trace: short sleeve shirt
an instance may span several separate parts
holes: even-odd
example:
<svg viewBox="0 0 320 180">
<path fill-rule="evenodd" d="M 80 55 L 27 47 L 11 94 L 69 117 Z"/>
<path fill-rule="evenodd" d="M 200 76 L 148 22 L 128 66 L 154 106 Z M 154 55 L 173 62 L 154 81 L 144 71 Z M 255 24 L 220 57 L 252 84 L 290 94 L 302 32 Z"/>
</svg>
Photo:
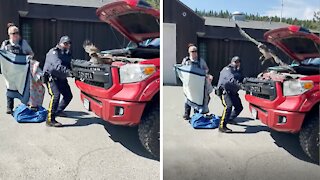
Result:
<svg viewBox="0 0 320 180">
<path fill-rule="evenodd" d="M 23 39 L 22 42 L 22 47 L 21 47 L 24 54 L 33 54 L 33 50 L 32 49 L 26 40 Z M 0 49 L 5 50 L 7 50 L 6 43 L 6 41 L 3 41 L 1 45 L 1 48 Z M 20 44 L 19 43 L 15 43 L 10 40 L 9 39 L 9 43 L 11 43 L 11 45 L 16 46 L 20 46 Z"/>
<path fill-rule="evenodd" d="M 207 74 L 209 70 L 209 69 L 206 63 L 203 59 L 199 58 L 201 59 L 194 61 L 192 60 L 188 57 L 187 57 L 183 59 L 182 64 L 185 65 L 191 65 L 193 61 L 194 62 L 196 63 L 200 62 L 199 63 L 200 68 L 206 71 Z"/>
</svg>

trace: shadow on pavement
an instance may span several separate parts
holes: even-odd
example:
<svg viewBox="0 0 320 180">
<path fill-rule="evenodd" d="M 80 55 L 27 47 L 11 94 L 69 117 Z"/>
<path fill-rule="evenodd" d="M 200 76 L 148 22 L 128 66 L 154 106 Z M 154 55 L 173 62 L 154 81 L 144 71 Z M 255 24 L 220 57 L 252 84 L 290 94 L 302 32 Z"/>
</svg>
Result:
<svg viewBox="0 0 320 180">
<path fill-rule="evenodd" d="M 284 149 L 289 153 L 295 157 L 303 161 L 311 163 L 318 165 L 318 164 L 310 159 L 304 152 L 301 147 L 299 143 L 299 138 L 297 134 L 283 133 L 275 131 L 272 130 L 270 134 L 271 136 L 275 141 L 274 143 L 279 147 L 283 148 Z"/>
<path fill-rule="evenodd" d="M 238 123 L 241 123 L 251 121 L 256 121 L 254 119 L 250 118 L 240 117 L 238 117 L 234 120 Z"/>
<path fill-rule="evenodd" d="M 274 143 L 279 147 L 283 148 L 285 150 L 293 156 L 303 161 L 318 165 L 318 163 L 317 163 L 312 160 L 305 154 L 300 145 L 299 140 L 298 134 L 294 134 L 278 132 L 273 130 L 266 126 L 262 125 L 253 126 L 241 124 L 239 123 L 254 120 L 250 118 L 238 118 L 234 120 L 238 123 L 233 125 L 245 127 L 245 131 L 234 131 L 228 134 L 238 134 L 257 133 L 262 131 L 269 132 L 270 132 L 270 136 L 274 139 Z"/>
<path fill-rule="evenodd" d="M 264 131 L 266 132 L 270 132 L 270 130 L 267 126 L 261 125 L 250 125 L 240 124 L 242 123 L 250 121 L 254 121 L 254 119 L 250 118 L 241 117 L 237 117 L 235 120 L 236 124 L 232 124 L 236 126 L 241 126 L 245 128 L 245 131 L 233 131 L 228 134 L 251 134 L 260 132 Z"/>
<path fill-rule="evenodd" d="M 238 124 L 234 124 L 237 126 L 241 126 L 245 127 L 245 131 L 233 131 L 227 134 L 251 134 L 260 132 L 264 131 L 266 132 L 270 132 L 270 129 L 266 126 L 260 125 L 254 126 L 246 125 Z"/>
<path fill-rule="evenodd" d="M 263 125 L 252 126 L 248 125 L 240 124 L 239 123 L 244 122 L 248 121 L 251 119 L 249 118 L 237 118 L 236 121 L 238 124 L 234 125 L 245 127 L 245 131 L 242 132 L 238 131 L 234 131 L 229 134 L 236 134 L 257 133 L 262 131 L 269 132 L 270 132 L 271 137 L 273 138 L 275 142 L 274 142 L 277 146 L 282 148 L 292 155 L 293 156 L 303 161 L 315 164 L 317 164 L 317 163 L 311 160 L 303 151 L 299 143 L 299 138 L 297 134 L 283 133 L 272 130 L 268 127 Z"/>
<path fill-rule="evenodd" d="M 119 143 L 126 148 L 137 155 L 150 159 L 159 161 L 156 159 L 150 154 L 145 149 L 142 145 L 139 139 L 137 130 L 138 131 L 137 127 L 118 126 L 110 124 L 97 117 L 91 117 L 89 118 L 81 118 L 76 121 L 76 123 L 63 125 L 63 129 L 65 127 L 81 127 L 90 125 L 94 124 L 98 124 L 104 126 L 104 127 L 107 132 L 109 136 L 114 142 Z"/>
<path fill-rule="evenodd" d="M 89 113 L 81 111 L 63 111 L 67 114 L 68 118 L 73 118 L 77 119 L 82 117 L 86 115 L 89 115 Z"/>
<path fill-rule="evenodd" d="M 233 120 L 238 123 L 242 123 L 250 121 L 256 121 L 254 119 L 245 117 L 238 117 Z M 218 117 L 221 119 L 221 116 Z"/>
</svg>

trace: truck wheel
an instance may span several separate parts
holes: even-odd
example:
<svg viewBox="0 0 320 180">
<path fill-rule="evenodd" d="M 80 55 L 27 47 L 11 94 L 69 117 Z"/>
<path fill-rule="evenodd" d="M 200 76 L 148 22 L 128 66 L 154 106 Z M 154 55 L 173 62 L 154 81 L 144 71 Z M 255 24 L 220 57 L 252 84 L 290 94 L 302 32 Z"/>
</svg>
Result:
<svg viewBox="0 0 320 180">
<path fill-rule="evenodd" d="M 160 134 L 160 125 L 159 108 L 152 108 L 144 115 L 140 124 L 138 128 L 139 138 L 142 144 L 146 149 L 148 151 L 155 157 L 158 158 L 160 157 L 160 140 L 159 142 Z"/>
<path fill-rule="evenodd" d="M 308 115 L 305 120 L 307 120 L 307 121 L 302 128 L 299 135 L 300 144 L 304 152 L 313 160 L 317 162 L 319 162 L 319 113 L 316 112 Z"/>
</svg>

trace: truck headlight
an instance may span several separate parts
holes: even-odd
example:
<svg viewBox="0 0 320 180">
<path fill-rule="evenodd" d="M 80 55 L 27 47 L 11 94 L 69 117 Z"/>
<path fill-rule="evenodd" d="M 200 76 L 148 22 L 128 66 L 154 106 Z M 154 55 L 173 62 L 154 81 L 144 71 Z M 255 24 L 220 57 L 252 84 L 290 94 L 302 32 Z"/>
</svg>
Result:
<svg viewBox="0 0 320 180">
<path fill-rule="evenodd" d="M 304 80 L 290 80 L 288 81 L 284 81 L 283 86 L 283 95 L 286 96 L 293 96 L 302 94 L 313 88 L 314 85 L 312 81 Z"/>
<path fill-rule="evenodd" d="M 139 82 L 144 80 L 149 77 L 156 72 L 156 68 L 154 65 L 136 64 L 127 64 L 122 66 L 121 66 L 119 71 L 120 73 L 120 83 L 130 83 Z"/>
</svg>

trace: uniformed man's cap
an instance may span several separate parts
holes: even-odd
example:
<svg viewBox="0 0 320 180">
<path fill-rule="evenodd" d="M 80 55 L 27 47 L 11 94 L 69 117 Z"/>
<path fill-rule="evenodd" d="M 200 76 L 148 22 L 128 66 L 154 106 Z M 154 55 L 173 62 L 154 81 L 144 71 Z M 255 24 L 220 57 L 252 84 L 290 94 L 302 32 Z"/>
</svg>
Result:
<svg viewBox="0 0 320 180">
<path fill-rule="evenodd" d="M 64 43 L 70 43 L 71 45 L 71 39 L 67 36 L 62 36 L 60 39 L 59 44 Z"/>
<path fill-rule="evenodd" d="M 231 60 L 231 62 L 240 62 L 240 58 L 238 56 L 234 56 Z"/>
</svg>

